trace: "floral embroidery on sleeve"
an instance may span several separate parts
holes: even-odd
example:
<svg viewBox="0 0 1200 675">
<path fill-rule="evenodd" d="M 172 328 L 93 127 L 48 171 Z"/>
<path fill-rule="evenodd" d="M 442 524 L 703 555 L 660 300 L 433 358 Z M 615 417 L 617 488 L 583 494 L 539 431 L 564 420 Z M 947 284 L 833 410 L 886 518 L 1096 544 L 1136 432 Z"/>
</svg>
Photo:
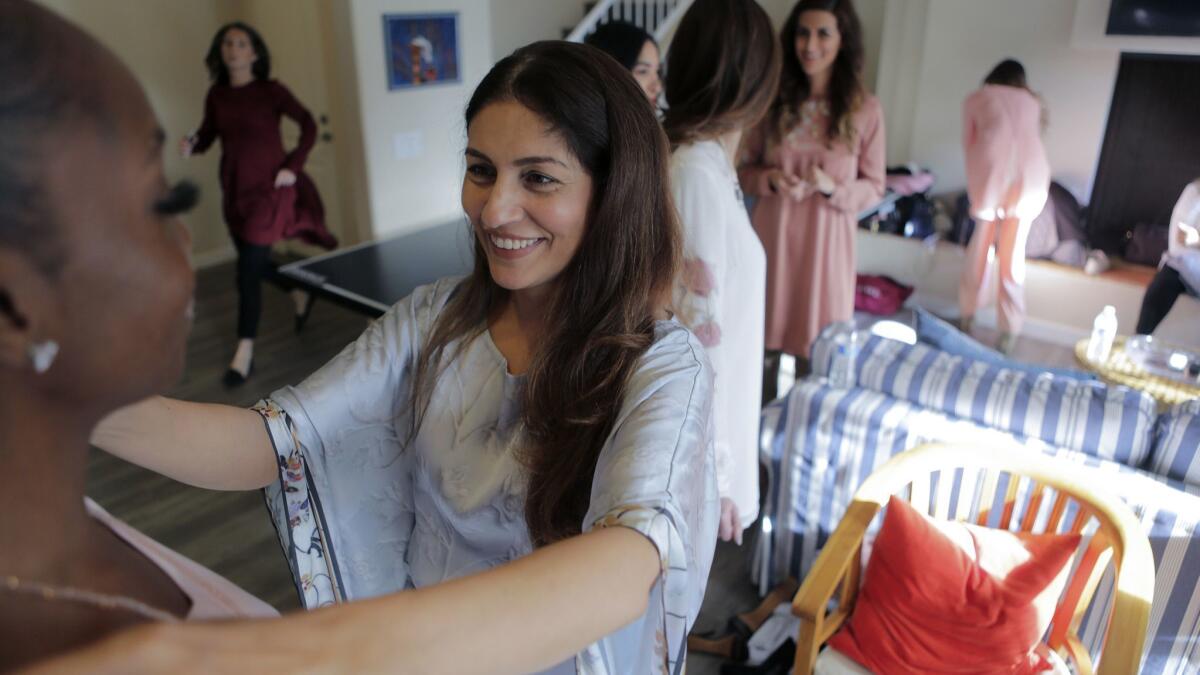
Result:
<svg viewBox="0 0 1200 675">
<path fill-rule="evenodd" d="M 253 407 L 266 424 L 276 451 L 280 479 L 265 489 L 267 507 L 275 522 L 277 532 L 287 554 L 304 606 L 309 609 L 334 604 L 342 599 L 342 592 L 335 580 L 326 552 L 325 530 L 316 516 L 301 444 L 297 436 L 293 420 L 272 400 L 263 400 Z"/>
<path fill-rule="evenodd" d="M 684 261 L 677 297 L 677 303 L 681 321 L 693 331 L 704 347 L 711 348 L 721 344 L 721 328 L 715 314 L 719 291 L 712 266 L 700 257 L 687 257 Z"/>
<path fill-rule="evenodd" d="M 710 266 L 702 259 L 696 258 L 688 258 L 684 259 L 683 282 L 686 291 L 700 297 L 708 297 L 716 287 L 715 278 Z"/>
</svg>

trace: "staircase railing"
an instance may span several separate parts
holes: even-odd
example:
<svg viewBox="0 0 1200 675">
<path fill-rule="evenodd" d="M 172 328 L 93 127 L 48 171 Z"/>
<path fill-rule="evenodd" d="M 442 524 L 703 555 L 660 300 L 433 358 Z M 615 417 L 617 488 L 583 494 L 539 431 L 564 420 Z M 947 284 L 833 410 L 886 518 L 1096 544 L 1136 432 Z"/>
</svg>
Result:
<svg viewBox="0 0 1200 675">
<path fill-rule="evenodd" d="M 671 31 L 690 5 L 692 0 L 599 0 L 566 39 L 570 41 L 581 42 L 601 24 L 614 20 L 626 21 L 639 26 L 649 33 L 661 44 L 664 38 Z"/>
</svg>

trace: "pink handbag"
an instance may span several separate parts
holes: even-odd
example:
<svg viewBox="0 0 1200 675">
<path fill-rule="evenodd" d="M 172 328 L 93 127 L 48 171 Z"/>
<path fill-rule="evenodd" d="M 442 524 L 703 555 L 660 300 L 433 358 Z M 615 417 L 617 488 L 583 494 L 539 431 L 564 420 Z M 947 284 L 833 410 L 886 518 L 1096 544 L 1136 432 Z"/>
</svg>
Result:
<svg viewBox="0 0 1200 675">
<path fill-rule="evenodd" d="M 881 316 L 888 316 L 898 312 L 907 298 L 912 294 L 914 288 L 901 284 L 888 276 L 876 275 L 860 275 L 856 276 L 855 310 L 862 311 Z"/>
</svg>

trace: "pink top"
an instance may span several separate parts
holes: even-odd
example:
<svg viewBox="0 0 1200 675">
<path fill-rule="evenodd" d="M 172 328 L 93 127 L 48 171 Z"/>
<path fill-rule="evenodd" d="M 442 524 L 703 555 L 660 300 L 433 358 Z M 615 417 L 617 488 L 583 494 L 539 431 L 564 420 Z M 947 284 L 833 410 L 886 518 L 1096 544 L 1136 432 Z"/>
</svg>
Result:
<svg viewBox="0 0 1200 675">
<path fill-rule="evenodd" d="M 1041 138 L 1041 103 L 1032 93 L 1023 88 L 999 85 L 986 85 L 968 96 L 963 105 L 963 136 L 968 194 L 973 214 L 991 220 L 997 217 L 996 210 L 1017 211 L 1011 215 L 1032 219 L 1042 210 L 1048 193 L 1050 178 L 1050 170 Z"/>
<path fill-rule="evenodd" d="M 110 529 L 119 537 L 161 569 L 191 601 L 191 607 L 186 618 L 190 620 L 279 617 L 279 613 L 271 606 L 246 592 L 229 581 L 189 559 L 167 548 L 112 516 L 88 497 L 83 500 L 89 515 Z"/>
</svg>

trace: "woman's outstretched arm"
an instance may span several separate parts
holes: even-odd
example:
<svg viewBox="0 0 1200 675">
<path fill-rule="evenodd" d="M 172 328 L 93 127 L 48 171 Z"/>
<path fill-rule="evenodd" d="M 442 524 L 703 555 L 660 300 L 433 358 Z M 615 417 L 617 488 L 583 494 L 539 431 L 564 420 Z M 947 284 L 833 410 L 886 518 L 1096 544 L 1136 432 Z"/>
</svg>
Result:
<svg viewBox="0 0 1200 675">
<path fill-rule="evenodd" d="M 295 672 L 312 673 L 389 672 L 487 674 L 535 672 L 555 665 L 645 613 L 651 588 L 661 572 L 659 553 L 649 539 L 630 528 L 614 527 L 597 530 L 547 546 L 501 567 L 439 585 L 272 620 L 185 624 L 155 624 L 126 632 L 86 649 L 37 666 L 28 673 L 124 673 Z"/>
<path fill-rule="evenodd" d="M 102 420 L 92 434 L 92 444 L 116 456 L 184 483 L 204 488 L 222 490 L 248 490 L 261 488 L 278 478 L 276 456 L 262 418 L 252 410 L 219 404 L 187 402 L 155 396 L 118 410 Z"/>
</svg>

